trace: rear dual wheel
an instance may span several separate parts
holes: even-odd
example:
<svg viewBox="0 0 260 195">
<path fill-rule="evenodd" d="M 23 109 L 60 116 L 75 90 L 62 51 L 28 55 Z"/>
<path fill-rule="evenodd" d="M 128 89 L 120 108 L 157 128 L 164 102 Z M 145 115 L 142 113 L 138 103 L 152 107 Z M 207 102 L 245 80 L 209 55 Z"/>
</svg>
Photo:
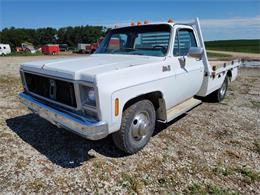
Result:
<svg viewBox="0 0 260 195">
<path fill-rule="evenodd" d="M 155 126 L 155 122 L 156 116 L 154 107 L 151 101 L 147 100 L 143 100 L 135 103 L 127 108 L 123 113 L 121 126 L 120 130 L 111 135 L 115 144 L 119 149 L 127 153 L 132 154 L 137 152 L 143 148 L 148 142 L 154 131 Z"/>
</svg>

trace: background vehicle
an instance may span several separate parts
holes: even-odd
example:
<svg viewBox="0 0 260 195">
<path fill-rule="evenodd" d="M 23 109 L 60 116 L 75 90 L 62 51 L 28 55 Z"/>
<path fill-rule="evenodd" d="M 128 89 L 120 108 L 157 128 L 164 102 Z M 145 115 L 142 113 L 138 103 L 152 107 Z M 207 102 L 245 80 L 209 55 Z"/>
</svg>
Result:
<svg viewBox="0 0 260 195">
<path fill-rule="evenodd" d="M 55 55 L 59 54 L 60 48 L 59 50 L 59 45 L 56 45 L 49 44 L 45 45 L 41 47 L 42 51 L 43 54 L 50 55 Z"/>
<path fill-rule="evenodd" d="M 86 52 L 90 54 L 93 54 L 99 46 L 99 45 L 102 41 L 104 38 L 102 37 L 98 39 L 97 42 L 90 44 L 86 45 Z"/>
<path fill-rule="evenodd" d="M 27 43 L 23 43 L 22 42 L 21 47 L 16 47 L 16 52 L 29 52 L 33 54 L 37 52 L 36 51 L 34 47 L 31 43 L 25 42 Z"/>
<path fill-rule="evenodd" d="M 198 96 L 202 97 L 209 96 L 215 101 L 219 102 L 223 100 L 227 91 L 228 83 L 236 79 L 240 61 L 235 61 L 218 64 L 209 64 L 198 18 L 195 22 L 185 24 L 173 23 L 173 22 L 138 25 L 113 29 L 105 37 L 94 54 L 88 57 L 56 60 L 51 61 L 23 63 L 20 68 L 25 91 L 20 94 L 21 101 L 32 110 L 55 125 L 72 131 L 86 138 L 94 140 L 103 138 L 111 134 L 117 147 L 126 152 L 132 154 L 142 149 L 148 142 L 154 131 L 156 121 L 166 123 L 170 121 L 200 104 L 201 100 L 193 98 Z"/>
<path fill-rule="evenodd" d="M 68 51 L 68 44 L 59 44 L 59 50 L 62 51 Z"/>
<path fill-rule="evenodd" d="M 86 48 L 87 47 L 91 44 L 82 43 L 78 43 L 77 46 L 78 52 L 81 53 L 87 53 Z"/>
<path fill-rule="evenodd" d="M 6 55 L 11 53 L 11 49 L 9 44 L 1 44 L 0 42 L 0 55 Z"/>
</svg>

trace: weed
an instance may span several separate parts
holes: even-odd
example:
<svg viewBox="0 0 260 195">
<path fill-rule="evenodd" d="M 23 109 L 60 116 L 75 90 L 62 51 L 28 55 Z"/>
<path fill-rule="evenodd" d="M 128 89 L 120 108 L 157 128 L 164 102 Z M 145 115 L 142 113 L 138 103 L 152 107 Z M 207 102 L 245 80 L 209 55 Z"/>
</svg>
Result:
<svg viewBox="0 0 260 195">
<path fill-rule="evenodd" d="M 227 194 L 225 195 L 233 195 L 238 194 L 238 193 L 230 189 L 228 189 L 217 186 L 210 184 L 206 184 L 194 183 L 188 187 L 189 188 L 185 190 L 186 195 L 187 194 L 204 195 L 208 194 L 217 195 Z"/>
<path fill-rule="evenodd" d="M 253 108 L 255 108 L 259 109 L 260 107 L 260 102 L 259 101 L 255 101 L 251 100 L 250 103 L 251 103 Z"/>
<path fill-rule="evenodd" d="M 93 174 L 99 178 L 101 180 L 108 181 L 111 177 L 111 171 L 112 169 L 110 165 L 107 165 L 103 159 L 102 160 L 100 159 L 101 160 L 96 160 L 93 164 Z"/>
<path fill-rule="evenodd" d="M 216 166 L 213 170 L 213 172 L 219 175 L 228 176 L 232 174 L 233 172 L 233 170 L 228 167 L 226 167 L 222 165 L 220 165 Z"/>
<path fill-rule="evenodd" d="M 19 169 L 22 169 L 27 166 L 28 163 L 26 159 L 22 156 L 20 157 L 19 157 L 16 163 L 16 167 Z"/>
<path fill-rule="evenodd" d="M 260 154 L 260 139 L 258 140 L 254 140 L 254 148 L 255 146 L 254 150 L 259 154 Z"/>
<path fill-rule="evenodd" d="M 127 188 L 130 193 L 132 191 L 138 193 L 143 188 L 144 184 L 142 181 L 133 176 L 123 173 L 122 175 L 122 179 L 121 183 L 123 187 Z"/>
<path fill-rule="evenodd" d="M 36 179 L 28 183 L 27 184 L 27 189 L 28 191 L 39 192 L 46 186 L 44 182 L 40 179 Z"/>
<path fill-rule="evenodd" d="M 162 177 L 157 180 L 159 184 L 160 187 L 173 188 L 171 187 L 176 186 L 176 183 L 173 176 L 172 175 L 168 176 Z"/>
<path fill-rule="evenodd" d="M 257 182 L 255 181 L 259 182 L 260 180 L 260 173 L 248 167 L 244 167 L 240 168 L 236 168 L 235 170 L 239 173 L 245 177 L 250 179 L 249 183 L 250 181 L 250 183 L 253 182 Z"/>
</svg>

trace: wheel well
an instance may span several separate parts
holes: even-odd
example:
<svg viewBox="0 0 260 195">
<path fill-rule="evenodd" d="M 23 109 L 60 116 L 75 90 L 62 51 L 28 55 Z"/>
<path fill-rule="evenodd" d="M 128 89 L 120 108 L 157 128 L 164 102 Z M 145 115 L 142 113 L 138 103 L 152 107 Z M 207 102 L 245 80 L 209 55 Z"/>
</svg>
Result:
<svg viewBox="0 0 260 195">
<path fill-rule="evenodd" d="M 160 91 L 156 91 L 154 92 L 153 92 L 141 95 L 127 101 L 127 102 L 124 106 L 123 111 L 133 104 L 139 101 L 146 99 L 151 101 L 152 102 L 156 112 L 156 118 L 159 120 L 165 121 L 166 119 L 166 109 L 164 99 L 162 93 Z"/>
<path fill-rule="evenodd" d="M 227 76 L 229 79 L 230 81 L 232 78 L 232 73 L 230 69 L 229 71 L 228 69 Z"/>
</svg>

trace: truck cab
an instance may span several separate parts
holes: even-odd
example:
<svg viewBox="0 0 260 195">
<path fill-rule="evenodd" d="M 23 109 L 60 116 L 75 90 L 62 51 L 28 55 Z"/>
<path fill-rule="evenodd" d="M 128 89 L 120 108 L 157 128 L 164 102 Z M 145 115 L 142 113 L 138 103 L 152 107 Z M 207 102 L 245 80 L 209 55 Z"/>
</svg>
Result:
<svg viewBox="0 0 260 195">
<path fill-rule="evenodd" d="M 193 98 L 209 96 L 214 100 L 219 102 L 224 99 L 229 82 L 235 80 L 240 62 L 236 61 L 215 65 L 211 65 L 208 61 L 198 18 L 194 22 L 185 24 L 175 23 L 171 21 L 163 23 L 130 25 L 126 27 L 112 29 L 105 37 L 94 54 L 87 57 L 37 62 L 23 63 L 20 68 L 24 89 L 20 94 L 21 101 L 34 112 L 59 127 L 65 128 L 86 138 L 94 140 L 100 139 L 112 134 L 115 145 L 124 152 L 132 154 L 142 149 L 148 142 L 154 131 L 156 121 L 166 123 L 200 104 L 201 100 Z"/>
</svg>

